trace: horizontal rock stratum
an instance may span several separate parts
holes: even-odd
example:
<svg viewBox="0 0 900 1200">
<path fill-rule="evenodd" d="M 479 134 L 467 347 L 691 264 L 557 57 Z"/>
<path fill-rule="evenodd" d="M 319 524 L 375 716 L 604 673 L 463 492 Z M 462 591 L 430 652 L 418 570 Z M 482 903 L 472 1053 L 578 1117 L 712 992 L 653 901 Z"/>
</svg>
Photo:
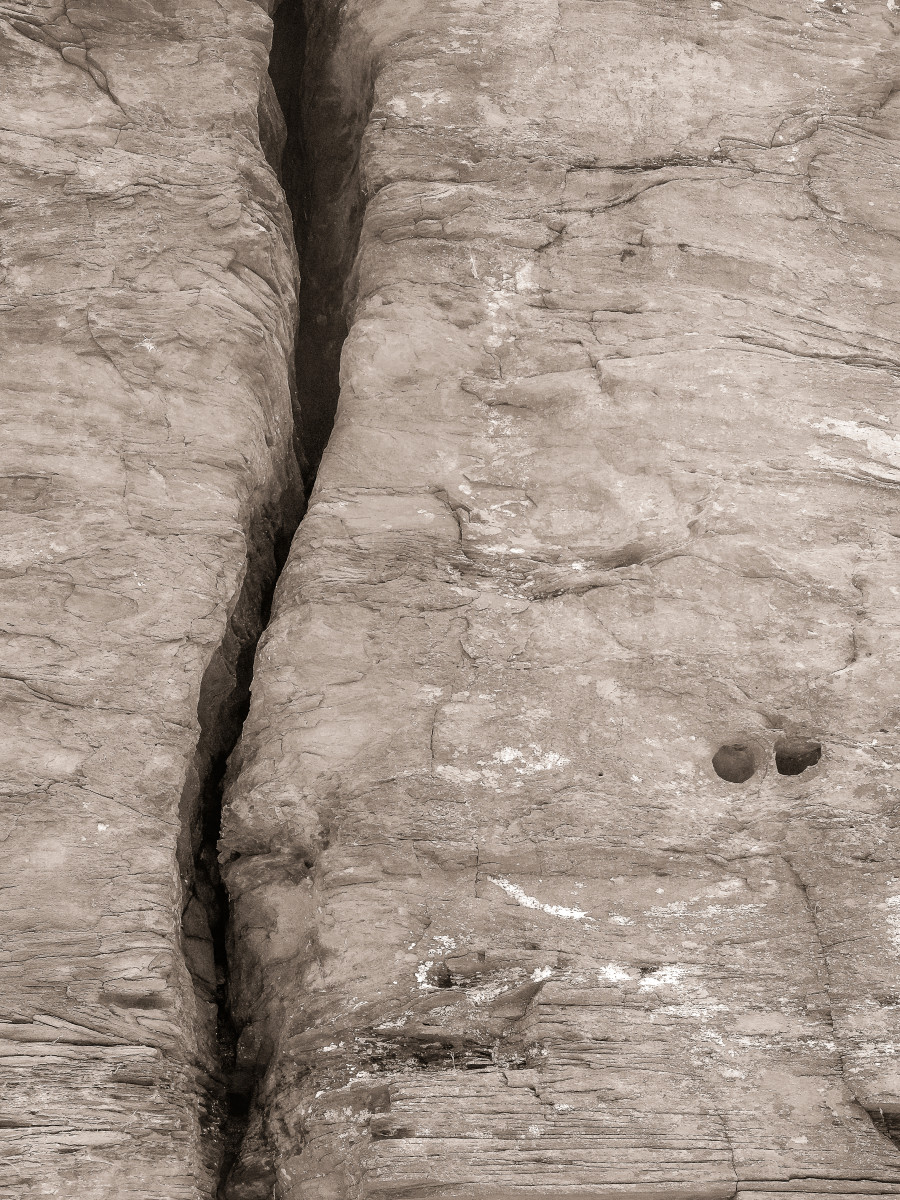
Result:
<svg viewBox="0 0 900 1200">
<path fill-rule="evenodd" d="M 78 4 L 0 3 L 4 447 L 3 686 L 0 1199 L 16 1200 L 765 1200 L 900 1195 L 900 862 L 897 855 L 900 281 L 900 13 L 892 0 L 767 0 L 753 8 L 722 0 L 284 0 L 273 15 L 248 0 L 100 0 Z M 269 610 L 269 592 L 313 483 Z"/>
</svg>

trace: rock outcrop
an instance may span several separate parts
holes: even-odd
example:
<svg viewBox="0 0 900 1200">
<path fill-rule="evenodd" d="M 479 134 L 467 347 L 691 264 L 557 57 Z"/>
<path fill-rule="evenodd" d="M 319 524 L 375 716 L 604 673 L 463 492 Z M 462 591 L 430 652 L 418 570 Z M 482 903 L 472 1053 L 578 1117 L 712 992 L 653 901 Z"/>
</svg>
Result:
<svg viewBox="0 0 900 1200">
<path fill-rule="evenodd" d="M 200 803 L 239 727 L 241 696 L 279 548 L 296 523 L 302 491 L 291 443 L 291 351 L 296 313 L 296 259 L 284 195 L 260 148 L 257 116 L 267 83 L 270 23 L 264 11 L 241 0 L 0 4 L 0 174 L 2 181 L 0 284 L 4 405 L 2 626 L 3 768 L 0 990 L 2 1009 L 0 1196 L 12 1200 L 48 1196 L 77 1200 L 193 1200 L 215 1194 L 224 1088 L 215 1028 L 224 982 L 210 926 L 221 922 L 214 851 L 202 835 L 212 816 Z"/>
<path fill-rule="evenodd" d="M 269 17 L 246 0 L 35 6 L 2 4 L 5 386 L 9 393 L 3 684 L 8 703 L 4 877 L 4 1160 L 0 1196 L 255 1200 L 652 1200 L 899 1195 L 900 874 L 896 833 L 897 486 L 898 122 L 896 4 L 804 1 L 791 5 L 628 0 L 283 0 L 268 84 Z M 240 729 L 267 595 L 328 431 L 344 332 L 337 419 L 256 656 L 249 712 L 225 779 L 219 859 L 231 906 L 228 932 L 215 854 L 223 761 Z M 304 278 L 299 299 L 288 208 L 271 162 L 290 198 Z M 296 349 L 299 463 L 292 450 L 292 356 Z"/>
<path fill-rule="evenodd" d="M 232 897 L 242 1066 L 263 1075 L 231 1196 L 535 1198 L 900 1193 L 900 1155 L 883 1130 L 900 1105 L 896 1068 L 898 868 L 892 815 L 898 697 L 889 663 L 896 643 L 897 333 L 895 13 L 884 6 L 500 2 L 345 6 L 334 76 L 375 81 L 361 157 L 366 211 L 354 274 L 337 422 L 258 657 L 250 715 L 230 770 L 222 848 Z"/>
</svg>

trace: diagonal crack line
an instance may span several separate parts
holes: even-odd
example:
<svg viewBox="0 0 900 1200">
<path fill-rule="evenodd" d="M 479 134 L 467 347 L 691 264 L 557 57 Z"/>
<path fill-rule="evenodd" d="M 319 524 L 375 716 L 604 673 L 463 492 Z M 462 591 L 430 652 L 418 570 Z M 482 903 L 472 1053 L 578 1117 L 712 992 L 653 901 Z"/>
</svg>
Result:
<svg viewBox="0 0 900 1200">
<path fill-rule="evenodd" d="M 808 885 L 791 859 L 783 855 L 782 860 L 788 869 L 792 881 L 802 897 L 819 950 L 819 971 L 828 1003 L 828 1020 L 840 1065 L 842 1078 L 849 1092 L 853 1094 L 840 1041 L 834 1019 L 832 1004 L 832 981 L 830 964 L 819 923 L 817 906 L 810 895 Z"/>
</svg>

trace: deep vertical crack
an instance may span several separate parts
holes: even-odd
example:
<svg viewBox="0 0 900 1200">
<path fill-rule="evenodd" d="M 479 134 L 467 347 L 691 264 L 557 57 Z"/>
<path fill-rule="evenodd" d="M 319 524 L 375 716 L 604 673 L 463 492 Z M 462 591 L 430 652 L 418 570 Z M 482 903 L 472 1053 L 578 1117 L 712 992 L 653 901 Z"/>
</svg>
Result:
<svg viewBox="0 0 900 1200">
<path fill-rule="evenodd" d="M 253 659 L 257 643 L 269 617 L 274 588 L 300 515 L 303 495 L 293 492 L 286 494 L 260 516 L 249 543 L 245 579 L 229 618 L 225 634 L 203 677 L 198 708 L 200 732 L 191 774 L 182 800 L 179 863 L 183 891 L 182 944 L 185 960 L 193 980 L 198 1012 L 197 1035 L 206 1078 L 201 1099 L 204 1165 L 215 1177 L 233 1155 L 234 1127 L 239 1122 L 242 1097 L 234 1085 L 236 1034 L 231 1013 L 227 951 L 229 904 L 218 864 L 216 849 L 221 821 L 223 785 L 228 758 L 239 737 L 249 706 Z"/>
<path fill-rule="evenodd" d="M 294 447 L 307 497 L 333 426 L 338 397 L 340 355 L 347 328 L 344 291 L 357 251 L 363 208 L 359 179 L 359 150 L 371 104 L 371 78 L 366 70 L 348 95 L 346 74 L 335 68 L 341 7 L 338 0 L 282 0 L 275 10 L 269 72 L 272 87 L 260 100 L 260 141 L 281 182 L 292 214 L 300 267 L 294 370 Z M 182 803 L 179 863 L 183 884 L 182 943 L 198 1001 L 201 1060 L 210 1065 L 202 1098 L 205 1167 L 216 1177 L 215 1196 L 220 1200 L 270 1195 L 270 1180 L 259 1177 L 233 1181 L 262 1066 L 249 1070 L 236 1059 L 239 1037 L 229 973 L 230 908 L 217 857 L 227 763 L 239 740 L 249 708 L 255 650 L 268 622 L 275 588 L 304 507 L 304 494 L 283 494 L 260 518 L 248 545 L 245 581 L 231 613 L 225 635 L 204 676 L 198 710 L 201 731 L 192 774 Z"/>
<path fill-rule="evenodd" d="M 300 262 L 299 317 L 296 345 L 297 425 L 301 462 L 306 463 L 307 494 L 333 427 L 339 392 L 340 355 L 348 331 L 345 290 L 357 252 L 364 208 L 360 177 L 360 147 L 372 105 L 372 71 L 363 57 L 348 61 L 341 44 L 343 6 L 336 0 L 284 0 L 275 11 L 270 73 L 287 128 L 280 176 L 292 214 Z"/>
</svg>

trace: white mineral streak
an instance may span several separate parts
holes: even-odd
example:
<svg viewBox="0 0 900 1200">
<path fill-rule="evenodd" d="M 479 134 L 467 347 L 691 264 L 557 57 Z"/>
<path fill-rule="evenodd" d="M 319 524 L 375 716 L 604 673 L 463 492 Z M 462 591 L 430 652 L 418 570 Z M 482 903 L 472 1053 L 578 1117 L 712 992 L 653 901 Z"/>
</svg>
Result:
<svg viewBox="0 0 900 1200">
<path fill-rule="evenodd" d="M 547 904 L 526 894 L 522 888 L 505 878 L 489 876 L 490 881 L 504 891 L 519 904 L 527 908 L 538 910 L 555 917 L 570 920 L 593 920 L 584 910 L 557 905 Z"/>
<path fill-rule="evenodd" d="M 603 980 L 611 982 L 627 982 L 632 978 L 629 972 L 617 964 L 613 963 L 609 963 L 598 972 L 599 977 Z"/>
</svg>

